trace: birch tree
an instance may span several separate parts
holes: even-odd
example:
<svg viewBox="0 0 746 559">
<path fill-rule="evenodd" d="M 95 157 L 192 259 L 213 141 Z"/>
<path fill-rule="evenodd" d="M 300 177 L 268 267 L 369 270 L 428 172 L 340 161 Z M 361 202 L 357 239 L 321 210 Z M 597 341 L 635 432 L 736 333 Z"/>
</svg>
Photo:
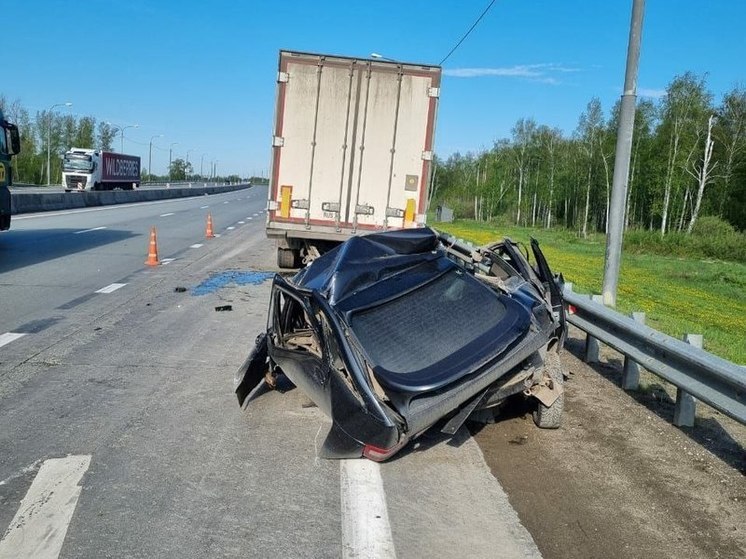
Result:
<svg viewBox="0 0 746 559">
<path fill-rule="evenodd" d="M 665 177 L 663 184 L 663 197 L 660 234 L 665 235 L 669 227 L 669 220 L 674 190 L 678 188 L 686 171 L 686 160 L 682 161 L 683 154 L 690 153 L 692 144 L 696 141 L 697 118 L 706 111 L 710 95 L 706 92 L 704 79 L 699 78 L 689 71 L 684 74 L 676 77 L 668 86 L 662 105 L 662 117 L 661 132 L 667 144 Z"/>
<path fill-rule="evenodd" d="M 516 164 L 518 177 L 517 189 L 518 195 L 517 205 L 516 224 L 520 224 L 523 193 L 530 160 L 530 149 L 535 139 L 537 126 L 535 120 L 531 118 L 528 119 L 520 118 L 512 129 L 514 159 Z"/>
<path fill-rule="evenodd" d="M 603 115 L 600 102 L 598 98 L 594 97 L 588 104 L 585 112 L 581 114 L 576 132 L 580 146 L 585 155 L 586 173 L 585 206 L 582 227 L 582 234 L 584 238 L 587 237 L 587 231 L 589 216 L 593 175 L 593 169 L 596 152 L 596 147 L 601 129 L 603 125 Z"/>
<path fill-rule="evenodd" d="M 692 164 L 688 171 L 696 180 L 698 189 L 696 200 L 687 229 L 687 233 L 690 234 L 698 217 L 705 188 L 712 178 L 712 173 L 717 165 L 717 162 L 712 162 L 714 142 L 712 133 L 715 116 L 711 114 L 708 120 L 707 131 L 704 146 L 704 152 L 702 158 L 699 162 Z"/>
</svg>

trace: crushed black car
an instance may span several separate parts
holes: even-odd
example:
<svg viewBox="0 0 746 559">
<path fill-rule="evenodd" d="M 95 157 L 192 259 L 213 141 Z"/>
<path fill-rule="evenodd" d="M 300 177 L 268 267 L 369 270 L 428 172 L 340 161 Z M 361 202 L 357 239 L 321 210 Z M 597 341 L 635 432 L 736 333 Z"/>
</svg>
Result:
<svg viewBox="0 0 746 559">
<path fill-rule="evenodd" d="M 533 266 L 524 247 L 508 239 L 476 249 L 427 227 L 355 236 L 318 258 L 290 279 L 274 276 L 266 332 L 262 333 L 235 378 L 236 395 L 242 407 L 278 382 L 283 375 L 306 394 L 333 422 L 319 454 L 326 458 L 352 458 L 364 456 L 375 461 L 385 460 L 437 423 L 443 432 L 452 434 L 476 411 L 497 406 L 513 395 L 535 401 L 534 422 L 540 427 L 555 428 L 560 425 L 563 403 L 563 373 L 559 359 L 566 333 L 561 276 L 554 277 L 536 241 L 531 240 Z"/>
</svg>

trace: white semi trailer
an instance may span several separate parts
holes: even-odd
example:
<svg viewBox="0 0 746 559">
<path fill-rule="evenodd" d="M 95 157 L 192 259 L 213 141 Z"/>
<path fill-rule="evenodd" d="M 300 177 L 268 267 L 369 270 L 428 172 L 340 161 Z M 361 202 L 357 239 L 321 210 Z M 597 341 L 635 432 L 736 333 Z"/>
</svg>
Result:
<svg viewBox="0 0 746 559">
<path fill-rule="evenodd" d="M 289 268 L 312 259 L 331 246 L 359 233 L 425 225 L 437 108 L 440 91 L 441 70 L 439 66 L 286 51 L 280 51 L 277 79 L 276 105 L 266 231 L 268 237 L 277 241 L 279 267 Z"/>
<path fill-rule="evenodd" d="M 67 193 L 73 190 L 111 190 L 116 189 L 131 190 L 140 187 L 140 157 L 136 156 L 91 149 L 73 148 L 65 153 L 63 159 L 63 184 Z"/>
</svg>

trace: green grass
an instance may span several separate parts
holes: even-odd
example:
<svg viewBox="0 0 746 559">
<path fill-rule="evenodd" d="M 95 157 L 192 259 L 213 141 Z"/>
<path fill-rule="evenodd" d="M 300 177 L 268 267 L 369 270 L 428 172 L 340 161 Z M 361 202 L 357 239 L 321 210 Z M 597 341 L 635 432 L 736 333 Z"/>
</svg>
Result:
<svg viewBox="0 0 746 559">
<path fill-rule="evenodd" d="M 728 360 L 746 365 L 746 265 L 738 262 L 726 262 L 708 258 L 676 257 L 635 252 L 631 254 L 623 252 L 617 299 L 617 309 L 626 314 L 635 311 L 645 311 L 647 325 L 680 339 L 687 333 L 703 334 L 705 349 Z M 572 231 L 507 227 L 458 219 L 455 223 L 436 223 L 435 227 L 463 239 L 480 245 L 506 236 L 516 241 L 527 243 L 531 235 L 538 240 L 553 272 L 562 272 L 566 280 L 573 283 L 575 292 L 601 293 L 605 247 L 605 236 L 596 234 L 584 240 Z"/>
</svg>

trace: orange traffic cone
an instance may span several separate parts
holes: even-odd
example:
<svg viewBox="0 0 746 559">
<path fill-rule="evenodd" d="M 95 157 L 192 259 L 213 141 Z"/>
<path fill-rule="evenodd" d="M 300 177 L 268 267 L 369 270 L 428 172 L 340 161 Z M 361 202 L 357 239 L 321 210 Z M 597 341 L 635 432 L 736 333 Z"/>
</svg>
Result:
<svg viewBox="0 0 746 559">
<path fill-rule="evenodd" d="M 214 238 L 215 236 L 213 230 L 213 224 L 212 220 L 211 213 L 208 213 L 206 232 L 205 235 L 207 239 Z"/>
<path fill-rule="evenodd" d="M 149 266 L 156 266 L 160 264 L 158 257 L 156 230 L 155 225 L 151 229 L 149 245 L 149 250 L 147 259 L 145 264 Z"/>
</svg>

